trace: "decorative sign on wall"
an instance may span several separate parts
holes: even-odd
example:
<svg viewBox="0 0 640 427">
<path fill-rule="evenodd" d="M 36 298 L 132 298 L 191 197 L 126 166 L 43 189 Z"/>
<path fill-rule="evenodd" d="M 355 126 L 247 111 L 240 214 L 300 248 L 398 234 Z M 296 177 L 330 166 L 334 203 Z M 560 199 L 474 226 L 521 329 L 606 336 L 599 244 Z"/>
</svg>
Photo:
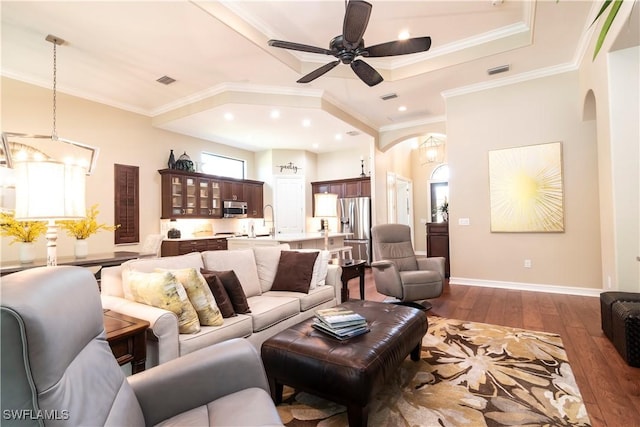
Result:
<svg viewBox="0 0 640 427">
<path fill-rule="evenodd" d="M 292 173 L 297 174 L 298 171 L 302 169 L 295 165 L 291 162 L 287 164 L 281 165 L 277 165 L 276 168 L 279 168 L 279 173 L 283 173 L 291 171 Z"/>
<path fill-rule="evenodd" d="M 491 220 L 491 232 L 564 232 L 562 159 L 561 142 L 543 144 L 489 151 L 489 169 Z"/>
</svg>

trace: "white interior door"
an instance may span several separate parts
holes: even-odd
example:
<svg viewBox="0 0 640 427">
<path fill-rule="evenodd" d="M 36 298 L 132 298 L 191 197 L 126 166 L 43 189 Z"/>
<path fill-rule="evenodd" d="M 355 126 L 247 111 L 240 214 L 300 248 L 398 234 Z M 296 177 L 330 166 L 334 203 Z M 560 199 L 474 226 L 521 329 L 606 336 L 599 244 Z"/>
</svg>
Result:
<svg viewBox="0 0 640 427">
<path fill-rule="evenodd" d="M 305 229 L 305 215 L 304 202 L 305 198 L 304 189 L 304 178 L 298 177 L 281 176 L 275 178 L 275 230 L 276 234 L 304 233 Z"/>
</svg>

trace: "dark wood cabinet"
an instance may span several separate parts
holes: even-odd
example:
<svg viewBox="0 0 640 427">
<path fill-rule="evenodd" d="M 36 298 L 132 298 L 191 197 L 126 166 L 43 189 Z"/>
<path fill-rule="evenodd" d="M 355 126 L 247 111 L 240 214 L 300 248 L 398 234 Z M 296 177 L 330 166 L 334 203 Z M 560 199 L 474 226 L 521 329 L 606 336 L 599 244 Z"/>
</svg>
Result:
<svg viewBox="0 0 640 427">
<path fill-rule="evenodd" d="M 227 250 L 227 242 L 226 238 L 212 238 L 210 239 L 176 240 L 163 240 L 161 248 L 161 256 L 174 256 L 181 255 L 193 252 L 202 252 L 210 250 Z"/>
<path fill-rule="evenodd" d="M 371 190 L 370 177 L 365 177 L 337 180 L 312 182 L 312 195 L 318 193 L 333 193 L 338 195 L 338 198 L 359 197 L 371 197 Z M 313 199 L 313 205 L 315 202 Z"/>
<path fill-rule="evenodd" d="M 222 196 L 223 200 L 246 201 L 244 191 L 244 183 L 241 181 L 236 181 L 226 180 L 222 182 Z"/>
<path fill-rule="evenodd" d="M 263 218 L 263 183 L 244 183 L 244 195 L 247 202 L 247 214 L 248 218 Z"/>
<path fill-rule="evenodd" d="M 255 218 L 261 218 L 263 214 L 262 210 L 263 204 L 263 182 L 250 180 L 236 180 L 205 174 L 169 169 L 158 170 L 161 175 L 162 191 L 162 218 L 222 218 L 223 214 L 222 208 L 224 200 L 248 201 L 248 217 Z"/>
<path fill-rule="evenodd" d="M 443 222 L 439 223 L 426 223 L 427 241 L 427 256 L 432 257 L 445 257 L 445 273 L 446 277 L 450 277 L 450 266 L 449 237 L 448 230 L 449 226 L 448 222 Z"/>
</svg>

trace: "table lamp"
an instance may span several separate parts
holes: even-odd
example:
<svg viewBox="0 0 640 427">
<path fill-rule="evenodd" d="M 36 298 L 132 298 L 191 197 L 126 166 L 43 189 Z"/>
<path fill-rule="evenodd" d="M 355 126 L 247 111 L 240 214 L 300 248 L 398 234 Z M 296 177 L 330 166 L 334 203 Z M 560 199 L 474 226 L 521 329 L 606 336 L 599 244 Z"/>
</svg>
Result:
<svg viewBox="0 0 640 427">
<path fill-rule="evenodd" d="M 328 235 L 329 231 L 328 218 L 333 217 L 337 217 L 337 199 L 338 195 L 333 193 L 317 193 L 314 195 L 315 201 L 314 217 L 321 218 L 322 230 L 324 234 L 324 247 L 326 251 L 328 248 Z"/>
</svg>

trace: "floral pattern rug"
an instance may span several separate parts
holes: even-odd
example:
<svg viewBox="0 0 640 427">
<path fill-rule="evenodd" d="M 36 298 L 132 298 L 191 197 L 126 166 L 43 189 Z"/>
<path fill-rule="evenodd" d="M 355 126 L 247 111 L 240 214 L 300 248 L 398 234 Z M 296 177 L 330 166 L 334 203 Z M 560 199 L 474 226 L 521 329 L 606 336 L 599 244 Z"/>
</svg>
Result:
<svg viewBox="0 0 640 427">
<path fill-rule="evenodd" d="M 398 375 L 372 401 L 369 413 L 369 427 L 421 426 L 447 427 L 540 426 L 590 426 L 590 422 L 560 337 L 555 334 L 435 317 L 429 317 L 429 331 L 423 340 L 421 360 L 417 362 L 406 359 L 398 370 Z M 285 387 L 284 402 L 277 407 L 282 420 L 288 427 L 343 427 L 348 425 L 345 406 Z"/>
</svg>

